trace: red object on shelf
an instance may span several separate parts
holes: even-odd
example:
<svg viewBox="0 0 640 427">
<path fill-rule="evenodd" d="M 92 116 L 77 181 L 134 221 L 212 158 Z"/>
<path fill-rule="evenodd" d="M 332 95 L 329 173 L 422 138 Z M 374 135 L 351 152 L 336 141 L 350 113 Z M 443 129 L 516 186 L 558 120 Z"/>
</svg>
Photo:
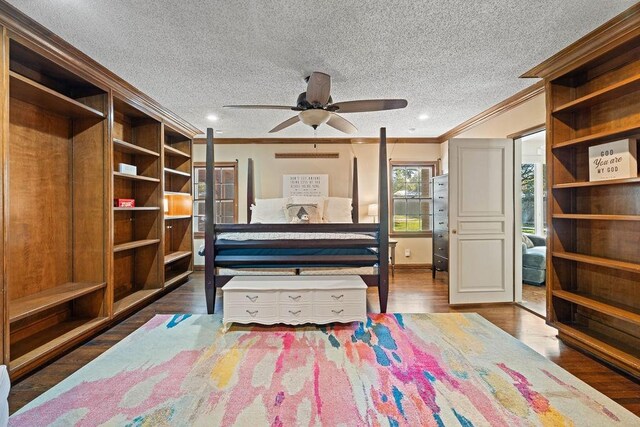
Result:
<svg viewBox="0 0 640 427">
<path fill-rule="evenodd" d="M 115 207 L 127 208 L 131 208 L 135 207 L 135 199 L 126 199 L 120 198 L 118 199 L 114 199 L 115 205 Z"/>
</svg>

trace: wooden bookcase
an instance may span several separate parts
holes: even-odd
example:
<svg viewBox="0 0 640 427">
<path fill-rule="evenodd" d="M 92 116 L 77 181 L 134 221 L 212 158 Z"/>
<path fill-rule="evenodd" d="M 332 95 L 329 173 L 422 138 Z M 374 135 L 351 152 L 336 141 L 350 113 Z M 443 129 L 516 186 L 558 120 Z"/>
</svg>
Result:
<svg viewBox="0 0 640 427">
<path fill-rule="evenodd" d="M 548 124 L 548 179 L 552 196 L 549 200 L 548 291 L 548 321 L 559 330 L 560 338 L 636 376 L 640 376 L 640 243 L 640 174 L 624 179 L 589 182 L 588 147 L 616 140 L 640 136 L 640 37 L 634 37 L 605 52 L 574 64 L 565 65 L 564 72 L 546 78 Z"/>
<path fill-rule="evenodd" d="M 8 329 L 5 325 L 5 359 L 13 375 L 30 369 L 55 347 L 67 345 L 108 320 L 106 301 L 107 277 L 106 267 L 108 222 L 106 216 L 105 170 L 108 166 L 105 140 L 108 128 L 107 115 L 108 96 L 106 91 L 36 53 L 35 48 L 12 39 L 8 41 L 9 51 L 8 138 L 4 142 L 6 157 L 4 168 L 6 179 L 4 196 L 6 237 L 4 267 L 8 314 Z"/>
<path fill-rule="evenodd" d="M 163 202 L 165 186 L 183 197 L 191 198 L 191 139 L 201 132 L 7 3 L 0 2 L 0 51 L 4 59 L 0 71 L 0 128 L 3 172 L 0 176 L 3 210 L 0 220 L 5 242 L 0 247 L 1 280 L 0 323 L 0 364 L 8 365 L 11 379 L 16 380 L 114 323 L 168 290 L 168 285 L 183 283 L 192 269 L 191 208 L 189 201 L 189 216 L 164 217 Z M 114 198 L 135 199 L 135 208 L 114 208 Z M 118 172 L 118 163 L 136 165 L 138 174 L 129 175 Z M 165 236 L 165 223 L 177 223 L 172 232 Z M 165 262 L 172 266 L 165 272 Z"/>
<path fill-rule="evenodd" d="M 192 141 L 190 137 L 172 129 L 168 126 L 164 126 L 164 256 L 164 287 L 170 287 L 185 280 L 193 271 L 193 239 L 192 224 L 193 220 L 192 209 L 192 162 L 191 158 L 192 148 Z"/>
<path fill-rule="evenodd" d="M 113 100 L 113 126 L 112 130 L 113 146 L 113 198 L 135 199 L 135 208 L 113 208 L 113 314 L 117 315 L 128 310 L 161 290 L 163 286 L 162 255 L 160 244 L 162 237 L 162 155 L 162 123 L 114 95 Z M 120 163 L 136 166 L 138 174 L 134 175 L 117 172 Z"/>
</svg>

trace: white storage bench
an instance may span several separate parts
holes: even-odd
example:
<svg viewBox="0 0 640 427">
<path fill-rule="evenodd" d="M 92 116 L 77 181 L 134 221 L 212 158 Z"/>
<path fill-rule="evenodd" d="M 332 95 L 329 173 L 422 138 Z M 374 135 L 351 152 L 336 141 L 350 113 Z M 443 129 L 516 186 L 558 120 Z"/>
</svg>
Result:
<svg viewBox="0 0 640 427">
<path fill-rule="evenodd" d="M 366 320 L 366 285 L 359 275 L 345 275 L 343 276 L 235 276 L 223 288 L 223 322 L 225 327 L 232 323 L 256 323 L 270 325 L 280 323 L 295 325 L 308 323 L 323 324 L 338 322 L 342 323 Z"/>
</svg>

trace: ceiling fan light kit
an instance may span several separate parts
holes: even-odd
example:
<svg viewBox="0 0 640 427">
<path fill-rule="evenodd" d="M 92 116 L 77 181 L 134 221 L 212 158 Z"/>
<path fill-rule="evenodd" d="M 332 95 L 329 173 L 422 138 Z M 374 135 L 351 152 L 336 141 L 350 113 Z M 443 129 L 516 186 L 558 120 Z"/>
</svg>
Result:
<svg viewBox="0 0 640 427">
<path fill-rule="evenodd" d="M 312 127 L 314 130 L 320 125 L 328 122 L 331 117 L 331 113 L 323 109 L 309 109 L 299 112 L 298 116 L 301 122 Z"/>
<path fill-rule="evenodd" d="M 307 90 L 298 96 L 296 106 L 264 105 L 226 105 L 227 108 L 260 109 L 285 109 L 295 111 L 299 111 L 298 115 L 291 118 L 281 123 L 269 131 L 271 133 L 278 132 L 300 121 L 316 130 L 320 125 L 325 124 L 342 132 L 351 134 L 357 132 L 357 128 L 351 123 L 336 113 L 370 112 L 405 108 L 408 104 L 405 99 L 382 99 L 350 101 L 334 103 L 330 94 L 331 86 L 331 79 L 329 75 L 321 72 L 313 72 L 307 79 Z"/>
</svg>

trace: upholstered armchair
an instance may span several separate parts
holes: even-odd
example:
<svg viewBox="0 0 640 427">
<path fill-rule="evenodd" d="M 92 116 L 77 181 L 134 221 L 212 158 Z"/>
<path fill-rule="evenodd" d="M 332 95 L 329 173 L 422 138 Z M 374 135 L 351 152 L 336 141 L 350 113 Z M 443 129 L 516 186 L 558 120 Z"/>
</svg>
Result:
<svg viewBox="0 0 640 427">
<path fill-rule="evenodd" d="M 524 234 L 533 245 L 525 243 L 524 238 L 522 245 L 522 257 L 523 271 L 522 278 L 524 283 L 539 286 L 544 285 L 546 278 L 546 241 L 544 237 L 536 236 L 537 235 Z"/>
</svg>

